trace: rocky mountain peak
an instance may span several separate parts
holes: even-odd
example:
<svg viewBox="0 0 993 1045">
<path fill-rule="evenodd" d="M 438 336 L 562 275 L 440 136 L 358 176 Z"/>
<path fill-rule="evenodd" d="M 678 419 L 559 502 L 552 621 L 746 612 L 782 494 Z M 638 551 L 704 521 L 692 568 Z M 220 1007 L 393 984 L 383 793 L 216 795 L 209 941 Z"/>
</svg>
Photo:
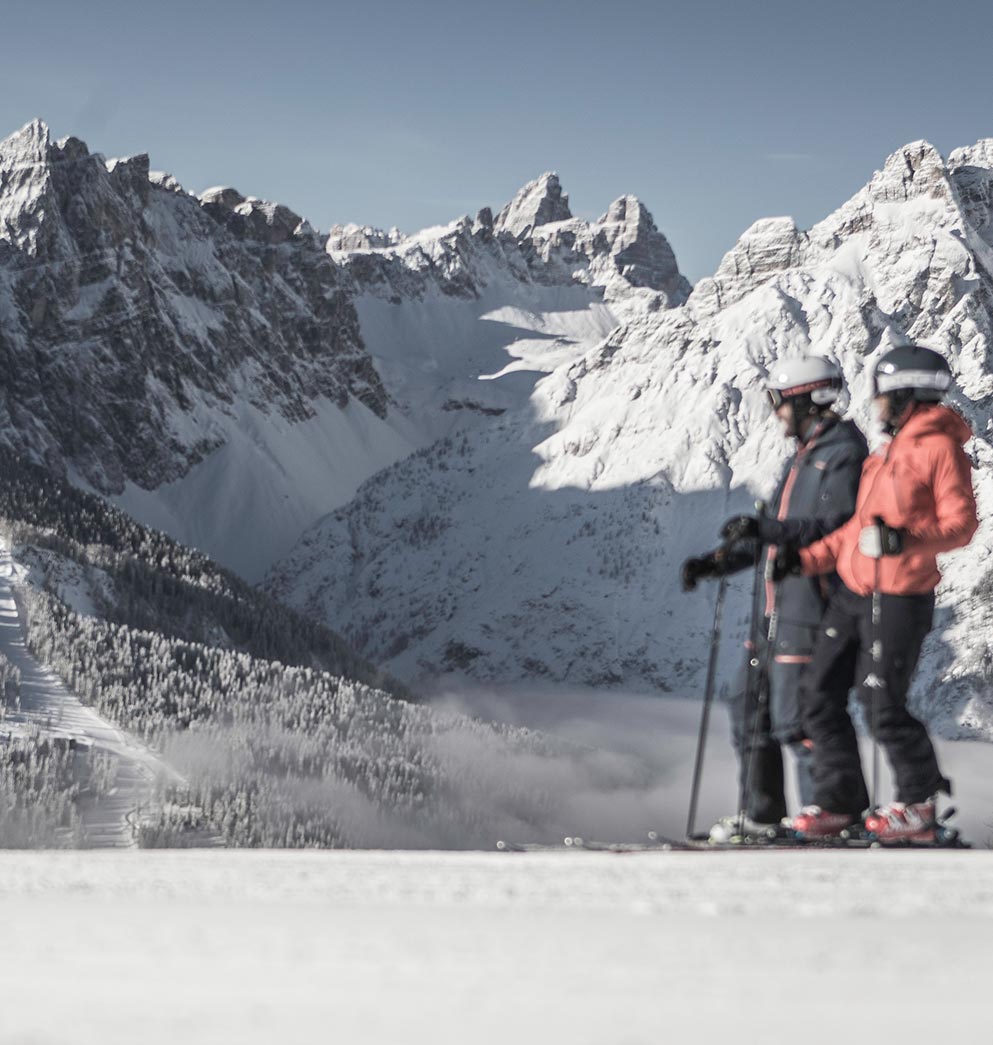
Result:
<svg viewBox="0 0 993 1045">
<path fill-rule="evenodd" d="M 613 202 L 606 213 L 595 222 L 594 241 L 597 250 L 605 250 L 612 256 L 619 274 L 634 286 L 668 292 L 673 303 L 680 303 L 689 295 L 690 285 L 679 273 L 675 256 L 667 239 L 657 228 L 650 212 L 638 198 L 632 195 L 624 195 Z"/>
<path fill-rule="evenodd" d="M 245 197 L 232 187 L 216 187 L 207 190 L 200 196 L 201 206 L 215 219 L 239 239 L 257 241 L 268 246 L 277 246 L 295 239 L 314 239 L 316 234 L 312 227 L 300 216 L 284 205 L 252 197 Z"/>
<path fill-rule="evenodd" d="M 987 170 L 993 168 L 993 138 L 987 138 L 978 140 L 974 145 L 955 149 L 949 154 L 947 165 L 950 171 L 955 171 L 964 167 L 971 166 L 981 167 Z"/>
<path fill-rule="evenodd" d="M 46 209 L 44 201 L 50 190 L 50 173 L 49 162 L 50 140 L 48 126 L 39 119 L 35 119 L 0 142 L 0 242 L 5 242 L 17 249 L 36 254 L 42 234 L 41 227 Z"/>
<path fill-rule="evenodd" d="M 800 262 L 804 237 L 791 217 L 783 216 L 762 219 L 755 222 L 743 233 L 735 245 L 723 258 L 713 279 L 726 288 L 735 283 L 740 284 L 740 290 L 746 292 L 771 274 L 792 267 Z M 728 304 L 730 298 L 725 293 L 723 303 Z"/>
<path fill-rule="evenodd" d="M 207 189 L 199 197 L 203 204 L 220 206 L 232 211 L 245 202 L 247 198 L 233 187 L 218 186 Z"/>
<path fill-rule="evenodd" d="M 49 128 L 43 120 L 37 118 L 32 120 L 0 142 L 0 156 L 9 161 L 19 157 L 31 158 L 45 155 L 49 146 L 50 138 Z"/>
<path fill-rule="evenodd" d="M 387 231 L 367 225 L 360 225 L 353 223 L 336 224 L 331 228 L 326 245 L 327 252 L 366 250 L 395 246 L 404 239 L 404 235 L 395 225 Z"/>
<path fill-rule="evenodd" d="M 948 197 L 950 193 L 945 162 L 935 147 L 926 141 L 921 140 L 906 145 L 889 156 L 882 169 L 875 174 L 867 189 L 868 196 L 875 202 L 902 201 L 917 197 Z"/>
<path fill-rule="evenodd" d="M 954 150 L 948 157 L 947 168 L 968 224 L 972 226 L 987 246 L 993 246 L 993 139 L 982 139 L 972 146 Z"/>
<path fill-rule="evenodd" d="M 494 224 L 496 231 L 505 231 L 515 235 L 520 235 L 530 228 L 570 219 L 572 215 L 568 203 L 568 196 L 562 192 L 558 176 L 553 172 L 547 172 L 524 186 L 500 212 Z"/>
</svg>

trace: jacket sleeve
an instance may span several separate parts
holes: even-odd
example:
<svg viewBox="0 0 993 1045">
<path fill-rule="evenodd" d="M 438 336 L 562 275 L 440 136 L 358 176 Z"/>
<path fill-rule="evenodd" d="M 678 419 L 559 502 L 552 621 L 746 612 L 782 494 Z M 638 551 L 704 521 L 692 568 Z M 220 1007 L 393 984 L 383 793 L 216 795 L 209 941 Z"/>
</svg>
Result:
<svg viewBox="0 0 993 1045">
<path fill-rule="evenodd" d="M 908 539 L 905 543 L 905 550 L 939 554 L 967 545 L 978 528 L 977 508 L 972 482 L 970 459 L 961 446 L 949 439 L 935 450 L 931 464 L 931 480 L 935 518 L 908 530 Z"/>
<path fill-rule="evenodd" d="M 839 528 L 850 518 L 855 509 L 864 455 L 856 452 L 846 453 L 828 468 L 820 485 L 821 502 L 819 507 L 823 513 L 816 516 L 784 519 L 776 524 L 780 529 L 778 544 L 789 543 L 802 548 L 810 545 Z"/>
<path fill-rule="evenodd" d="M 854 514 L 843 525 L 812 545 L 800 549 L 799 554 L 803 576 L 813 576 L 833 572 L 841 549 L 850 531 L 857 532 L 860 524 Z"/>
</svg>

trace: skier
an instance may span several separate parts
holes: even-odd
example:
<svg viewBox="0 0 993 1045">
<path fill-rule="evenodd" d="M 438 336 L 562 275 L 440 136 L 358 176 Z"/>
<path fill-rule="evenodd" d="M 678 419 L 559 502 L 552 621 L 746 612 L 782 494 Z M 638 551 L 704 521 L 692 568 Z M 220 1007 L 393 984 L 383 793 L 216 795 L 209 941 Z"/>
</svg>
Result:
<svg viewBox="0 0 993 1045">
<path fill-rule="evenodd" d="M 700 579 L 738 572 L 753 564 L 767 579 L 777 546 L 785 541 L 802 547 L 837 529 L 853 512 L 861 467 L 867 453 L 866 441 L 853 422 L 841 420 L 836 409 L 844 388 L 840 368 L 823 357 L 807 356 L 781 361 L 773 369 L 765 387 L 787 437 L 797 439 L 797 450 L 780 481 L 770 516 L 738 516 L 727 521 L 720 531 L 726 545 L 704 556 L 686 560 L 681 571 L 684 592 L 693 590 Z M 809 744 L 802 726 L 798 694 L 800 673 L 809 660 L 816 633 L 837 578 L 824 581 L 788 576 L 775 587 L 766 579 L 764 620 L 749 643 L 744 665 L 730 704 L 733 738 L 739 761 L 739 814 L 722 818 L 711 830 L 711 840 L 726 841 L 739 831 L 761 834 L 778 827 L 786 812 L 782 747 L 788 748 L 794 759 L 802 805 L 813 802 Z"/>
<path fill-rule="evenodd" d="M 814 800 L 793 819 L 793 828 L 807 838 L 837 835 L 860 818 L 869 805 L 853 724 L 847 713 L 848 691 L 857 680 L 859 697 L 878 742 L 886 752 L 896 783 L 897 801 L 869 811 L 864 826 L 883 842 L 934 841 L 936 793 L 951 793 L 951 785 L 941 772 L 926 727 L 906 709 L 907 691 L 931 620 L 939 576 L 935 555 L 967 545 L 978 527 L 970 461 L 962 446 L 973 434 L 959 414 L 941 402 L 952 381 L 948 363 L 939 353 L 917 345 L 893 348 L 881 358 L 873 376 L 875 404 L 890 443 L 865 461 L 854 517 L 823 539 L 800 549 L 798 542 L 779 548 L 775 575 L 799 569 L 808 578 L 837 570 L 842 581 L 825 613 L 804 682 L 804 726 L 813 744 Z"/>
</svg>

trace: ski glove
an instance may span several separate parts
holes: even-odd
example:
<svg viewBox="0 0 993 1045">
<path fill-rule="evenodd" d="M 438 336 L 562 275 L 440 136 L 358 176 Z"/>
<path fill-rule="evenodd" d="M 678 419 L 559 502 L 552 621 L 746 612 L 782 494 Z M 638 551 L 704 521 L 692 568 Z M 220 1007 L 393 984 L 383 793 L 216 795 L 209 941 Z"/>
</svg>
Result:
<svg viewBox="0 0 993 1045">
<path fill-rule="evenodd" d="M 868 558 L 877 559 L 883 556 L 902 554 L 904 544 L 904 530 L 888 527 L 882 519 L 877 519 L 874 525 L 865 527 L 861 530 L 859 538 L 859 551 Z"/>
<path fill-rule="evenodd" d="M 787 543 L 779 546 L 772 564 L 771 579 L 777 583 L 788 576 L 801 574 L 801 564 L 798 546 Z"/>
<path fill-rule="evenodd" d="M 782 536 L 782 525 L 776 520 L 753 516 L 742 515 L 729 518 L 721 528 L 720 535 L 726 542 L 731 543 L 742 540 L 752 540 L 757 539 L 766 544 L 778 543 Z"/>
<path fill-rule="evenodd" d="M 718 552 L 712 552 L 704 556 L 688 558 L 682 565 L 680 573 L 682 590 L 688 592 L 695 590 L 698 580 L 719 576 L 723 571 L 723 564 Z"/>
</svg>

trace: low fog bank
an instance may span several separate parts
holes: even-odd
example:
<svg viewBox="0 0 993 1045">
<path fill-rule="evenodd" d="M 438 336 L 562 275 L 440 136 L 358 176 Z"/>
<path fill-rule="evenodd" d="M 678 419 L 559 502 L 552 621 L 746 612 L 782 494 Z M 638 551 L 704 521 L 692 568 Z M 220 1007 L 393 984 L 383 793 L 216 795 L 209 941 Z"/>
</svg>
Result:
<svg viewBox="0 0 993 1045">
<path fill-rule="evenodd" d="M 685 829 L 702 706 L 700 700 L 580 689 L 514 685 L 452 689 L 434 702 L 437 707 L 481 719 L 539 731 L 578 749 L 593 749 L 613 757 L 619 774 L 627 776 L 627 786 L 599 788 L 588 757 L 581 760 L 556 755 L 557 770 L 524 760 L 516 768 L 520 788 L 532 784 L 546 791 L 549 811 L 555 814 L 542 837 L 554 841 L 559 833 L 613 841 L 640 841 L 651 830 L 680 838 Z M 947 803 L 958 810 L 954 821 L 975 846 L 993 842 L 993 745 L 984 742 L 936 740 L 943 771 L 953 779 L 955 794 Z M 733 812 L 737 803 L 737 765 L 731 747 L 728 712 L 725 704 L 716 702 L 711 713 L 696 829 L 705 829 L 720 816 Z M 892 798 L 892 782 L 884 757 L 881 761 L 880 797 L 883 802 Z M 863 737 L 863 762 L 867 776 L 871 773 L 872 745 Z M 799 804 L 792 787 L 788 795 L 791 811 Z"/>
<path fill-rule="evenodd" d="M 485 720 L 537 731 L 562 743 L 562 751 L 555 754 L 554 791 L 549 797 L 555 817 L 542 833 L 543 840 L 556 841 L 566 834 L 608 841 L 642 841 L 650 831 L 681 838 L 685 830 L 701 708 L 699 701 L 583 689 L 530 686 L 474 687 L 449 691 L 432 703 L 436 707 Z M 735 809 L 737 784 L 725 707 L 715 705 L 707 747 L 706 772 L 698 803 L 697 829 Z M 618 775 L 610 789 L 599 788 L 596 774 L 590 773 L 592 751 L 612 758 Z M 529 772 L 537 772 L 536 787 L 549 788 L 548 766 L 520 764 L 519 786 L 527 785 Z"/>
</svg>

